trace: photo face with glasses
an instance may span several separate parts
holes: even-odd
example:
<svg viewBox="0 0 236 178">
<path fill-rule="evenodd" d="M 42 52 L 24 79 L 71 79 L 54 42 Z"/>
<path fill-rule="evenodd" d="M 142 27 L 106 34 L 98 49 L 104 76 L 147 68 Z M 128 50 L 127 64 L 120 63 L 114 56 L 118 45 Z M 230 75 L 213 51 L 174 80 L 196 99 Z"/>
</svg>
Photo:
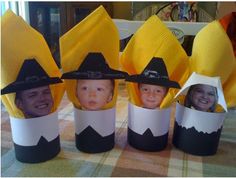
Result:
<svg viewBox="0 0 236 178">
<path fill-rule="evenodd" d="M 185 106 L 191 108 L 201 111 L 208 112 L 214 112 L 217 102 L 218 99 L 217 90 L 215 87 L 209 85 L 201 84 L 197 84 L 192 86 L 191 86 L 189 90 L 185 99 Z"/>
</svg>

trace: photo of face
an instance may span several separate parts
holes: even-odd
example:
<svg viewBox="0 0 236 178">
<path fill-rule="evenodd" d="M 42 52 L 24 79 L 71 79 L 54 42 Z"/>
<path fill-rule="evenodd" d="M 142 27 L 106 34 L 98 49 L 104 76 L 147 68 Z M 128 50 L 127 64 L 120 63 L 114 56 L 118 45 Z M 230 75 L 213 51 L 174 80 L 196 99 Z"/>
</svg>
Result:
<svg viewBox="0 0 236 178">
<path fill-rule="evenodd" d="M 188 107 L 192 107 L 197 110 L 201 111 L 210 112 L 208 111 L 214 112 L 218 97 L 217 94 L 217 90 L 215 87 L 208 85 L 200 84 L 195 85 L 191 86 L 189 90 L 186 99 L 189 100 L 185 102 L 187 106 Z"/>
<path fill-rule="evenodd" d="M 150 109 L 154 109 L 160 106 L 161 103 L 164 98 L 165 97 L 167 92 L 167 88 L 162 86 L 146 84 L 139 84 L 140 98 L 143 104 L 143 107 L 146 108 Z"/>
<path fill-rule="evenodd" d="M 26 119 L 27 118 L 31 118 L 44 116 L 50 114 L 53 104 L 53 100 L 49 86 L 44 86 L 40 87 L 31 89 L 24 90 L 16 93 L 15 103 L 18 108 L 22 111 Z"/>
<path fill-rule="evenodd" d="M 77 97 L 83 109 L 92 111 L 99 110 L 112 100 L 113 94 L 114 84 L 112 80 L 104 79 L 102 80 L 78 80 L 77 83 Z"/>
</svg>

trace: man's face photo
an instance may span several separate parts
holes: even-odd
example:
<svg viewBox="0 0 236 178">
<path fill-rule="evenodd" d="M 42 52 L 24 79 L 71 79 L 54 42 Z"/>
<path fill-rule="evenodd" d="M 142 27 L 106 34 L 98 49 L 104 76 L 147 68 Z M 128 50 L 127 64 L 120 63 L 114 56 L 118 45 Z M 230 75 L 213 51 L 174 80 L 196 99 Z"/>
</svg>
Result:
<svg viewBox="0 0 236 178">
<path fill-rule="evenodd" d="M 24 114 L 26 118 L 31 118 L 44 116 L 50 114 L 53 104 L 53 100 L 49 86 L 43 86 L 41 87 L 35 88 L 21 91 L 16 93 L 16 97 L 15 101 L 16 105 Z"/>
<path fill-rule="evenodd" d="M 80 103 L 83 109 L 90 110 L 99 110 L 112 100 L 113 94 L 113 89 L 114 87 L 111 80 L 106 80 L 78 80 L 77 85 L 77 96 Z"/>
</svg>

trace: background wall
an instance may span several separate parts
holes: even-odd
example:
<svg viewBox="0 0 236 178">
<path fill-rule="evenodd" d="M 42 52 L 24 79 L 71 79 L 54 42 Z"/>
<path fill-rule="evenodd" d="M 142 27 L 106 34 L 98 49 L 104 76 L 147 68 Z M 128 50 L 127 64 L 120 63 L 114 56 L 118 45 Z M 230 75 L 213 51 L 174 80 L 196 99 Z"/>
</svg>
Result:
<svg viewBox="0 0 236 178">
<path fill-rule="evenodd" d="M 119 1 L 121 2 L 112 2 L 113 8 L 113 18 L 122 19 L 132 20 L 135 14 L 136 14 L 144 9 L 149 6 L 153 4 L 157 4 L 161 6 L 168 2 L 147 2 L 149 1 L 144 2 L 138 1 L 140 2 L 131 2 L 125 1 L 127 2 L 123 2 Z M 207 12 L 208 15 L 213 19 L 218 19 L 231 12 L 236 11 L 236 2 L 198 2 L 198 7 L 202 9 Z"/>
<path fill-rule="evenodd" d="M 236 12 L 236 2 L 219 2 L 218 5 L 217 13 L 216 14 L 216 18 L 219 19 L 228 14 L 231 12 Z"/>
<path fill-rule="evenodd" d="M 113 2 L 113 18 L 120 19 L 124 19 L 131 20 L 132 18 L 132 2 Z"/>
</svg>

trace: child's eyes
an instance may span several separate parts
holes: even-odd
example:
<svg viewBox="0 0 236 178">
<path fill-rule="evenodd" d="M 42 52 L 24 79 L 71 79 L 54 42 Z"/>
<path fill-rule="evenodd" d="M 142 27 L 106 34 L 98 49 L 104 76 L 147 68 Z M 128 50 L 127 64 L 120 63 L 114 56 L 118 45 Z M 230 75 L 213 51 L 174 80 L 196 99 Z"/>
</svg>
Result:
<svg viewBox="0 0 236 178">
<path fill-rule="evenodd" d="M 147 92 L 149 90 L 146 88 L 142 88 L 142 91 Z"/>
<path fill-rule="evenodd" d="M 104 89 L 102 88 L 97 88 L 97 91 L 104 91 Z"/>
<path fill-rule="evenodd" d="M 87 87 L 85 86 L 80 88 L 84 91 L 87 90 Z"/>
</svg>

